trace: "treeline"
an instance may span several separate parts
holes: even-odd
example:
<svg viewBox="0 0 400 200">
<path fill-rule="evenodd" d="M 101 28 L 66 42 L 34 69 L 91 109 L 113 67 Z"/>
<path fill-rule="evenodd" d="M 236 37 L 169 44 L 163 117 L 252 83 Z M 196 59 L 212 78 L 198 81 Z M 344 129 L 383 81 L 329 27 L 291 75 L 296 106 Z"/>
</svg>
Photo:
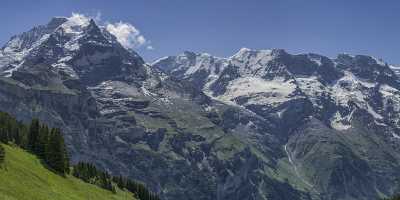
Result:
<svg viewBox="0 0 400 200">
<path fill-rule="evenodd" d="M 80 162 L 78 164 L 73 167 L 73 170 L 72 175 L 88 183 L 96 185 L 103 188 L 111 191 L 114 193 L 117 191 L 112 183 L 112 179 L 110 175 L 106 172 L 101 171 L 96 168 L 93 164 Z"/>
<path fill-rule="evenodd" d="M 27 148 L 27 140 L 28 126 L 25 125 L 17 121 L 12 117 L 6 113 L 0 112 L 0 142 L 5 143 L 13 142 L 15 144 L 21 147 Z"/>
<path fill-rule="evenodd" d="M 119 189 L 127 190 L 136 195 L 134 196 L 141 200 L 160 200 L 158 196 L 149 191 L 144 185 L 135 181 L 121 176 L 113 177 L 106 172 L 104 172 L 96 168 L 93 164 L 80 162 L 73 167 L 72 175 L 88 183 L 94 184 L 98 186 L 111 191 L 115 193 L 116 191 L 115 186 L 112 184 L 115 183 Z"/>
<path fill-rule="evenodd" d="M 126 189 L 131 192 L 137 195 L 136 196 L 136 197 L 142 200 L 146 199 L 147 200 L 159 200 L 159 197 L 156 195 L 152 193 L 142 184 L 129 179 L 125 178 L 121 176 L 117 176 L 119 177 L 113 177 L 113 181 L 116 183 L 119 188 Z"/>
<path fill-rule="evenodd" d="M 28 126 L 18 121 L 13 117 L 6 113 L 0 112 L 0 142 L 7 144 L 12 143 L 38 156 L 52 170 L 62 175 L 68 174 L 70 169 L 69 166 L 69 159 L 60 129 L 56 128 L 49 129 L 47 125 L 38 123 L 40 122 L 34 118 Z"/>
<path fill-rule="evenodd" d="M 50 128 L 46 125 L 40 123 L 38 119 L 33 119 L 30 124 L 25 124 L 16 120 L 16 119 L 7 113 L 0 112 L 0 165 L 5 159 L 6 153 L 1 143 L 8 144 L 12 144 L 28 151 L 37 156 L 45 163 L 47 167 L 59 174 L 64 176 L 70 173 L 69 157 L 67 151 L 60 129 L 56 128 Z M 72 167 L 72 175 L 88 183 L 96 185 L 104 189 L 109 190 L 115 193 L 116 191 L 115 185 L 121 189 L 125 189 L 133 193 L 135 197 L 141 200 L 159 200 L 159 197 L 155 194 L 151 193 L 144 185 L 123 177 L 113 177 L 109 174 L 98 169 L 92 164 L 81 162 Z"/>
<path fill-rule="evenodd" d="M 385 200 L 400 200 L 400 195 L 396 195 L 391 198 L 387 199 L 382 199 Z"/>
</svg>

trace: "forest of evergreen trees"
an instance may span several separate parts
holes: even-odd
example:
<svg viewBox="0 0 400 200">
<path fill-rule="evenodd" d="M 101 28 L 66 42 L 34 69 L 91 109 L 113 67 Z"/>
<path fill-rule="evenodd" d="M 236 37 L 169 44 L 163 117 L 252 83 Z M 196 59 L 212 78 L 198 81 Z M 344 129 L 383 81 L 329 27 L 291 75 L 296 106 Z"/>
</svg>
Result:
<svg viewBox="0 0 400 200">
<path fill-rule="evenodd" d="M 400 200 L 400 195 L 395 195 L 395 196 L 389 199 L 382 199 L 385 200 Z"/>
<path fill-rule="evenodd" d="M 117 184 L 118 187 L 122 189 L 126 189 L 131 192 L 135 194 L 137 198 L 142 199 L 155 200 L 159 200 L 159 198 L 157 195 L 153 194 L 149 191 L 147 189 L 143 184 L 139 183 L 129 179 L 127 179 L 121 176 L 117 176 L 119 177 L 113 177 L 113 181 Z"/>
<path fill-rule="evenodd" d="M 6 153 L 1 143 L 15 145 L 39 157 L 49 169 L 63 176 L 65 176 L 70 173 L 69 158 L 62 134 L 59 128 L 50 128 L 46 125 L 40 123 L 38 119 L 33 119 L 29 125 L 23 123 L 18 121 L 13 117 L 6 113 L 0 111 L 0 165 L 5 161 Z M 158 196 L 152 193 L 142 184 L 124 177 L 113 177 L 109 174 L 98 169 L 94 165 L 89 163 L 79 162 L 78 164 L 72 167 L 72 175 L 88 183 L 93 184 L 116 193 L 115 185 L 121 189 L 125 189 L 133 193 L 139 200 L 159 200 Z"/>
<path fill-rule="evenodd" d="M 80 162 L 78 164 L 73 167 L 73 170 L 72 175 L 88 183 L 94 184 L 111 191 L 115 193 L 115 188 L 112 183 L 112 179 L 110 175 L 106 172 L 101 171 L 96 168 L 93 164 Z"/>
<path fill-rule="evenodd" d="M 67 152 L 60 129 L 55 128 L 49 129 L 48 125 L 40 124 L 36 118 L 28 125 L 19 122 L 13 117 L 6 113 L 0 112 L 0 142 L 7 144 L 12 143 L 36 155 L 45 163 L 47 167 L 59 174 L 64 175 L 69 173 L 69 161 Z"/>
<path fill-rule="evenodd" d="M 126 178 L 121 176 L 112 177 L 106 172 L 97 169 L 94 165 L 89 163 L 80 162 L 73 167 L 72 175 L 88 183 L 94 184 L 111 191 L 114 192 L 116 191 L 114 185 L 112 184 L 113 182 L 121 189 L 125 189 L 133 193 L 138 199 L 143 200 L 159 200 L 158 196 L 152 193 L 142 184 L 132 180 Z"/>
</svg>

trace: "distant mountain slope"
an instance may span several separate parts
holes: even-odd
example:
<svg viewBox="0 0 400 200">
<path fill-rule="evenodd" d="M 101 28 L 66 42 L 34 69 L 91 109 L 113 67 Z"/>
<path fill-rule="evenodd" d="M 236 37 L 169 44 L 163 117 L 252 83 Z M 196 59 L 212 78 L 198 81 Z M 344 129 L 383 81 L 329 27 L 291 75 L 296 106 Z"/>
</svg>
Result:
<svg viewBox="0 0 400 200">
<path fill-rule="evenodd" d="M 329 126 L 340 131 L 350 129 L 353 110 L 362 110 L 368 113 L 379 124 L 387 123 L 397 129 L 397 122 L 399 117 L 398 106 L 391 104 L 400 100 L 397 95 L 400 88 L 400 81 L 393 66 L 389 66 L 381 61 L 369 56 L 354 56 L 343 54 L 334 59 L 315 54 L 307 54 L 291 55 L 280 49 L 268 50 L 253 50 L 244 48 L 230 58 L 222 58 L 214 57 L 208 54 L 199 54 L 186 52 L 178 56 L 173 56 L 160 59 L 153 63 L 154 66 L 179 79 L 191 82 L 210 97 L 225 103 L 244 107 L 262 116 L 268 116 L 272 110 L 279 114 L 284 113 L 284 105 L 293 102 L 300 102 L 309 103 L 309 111 L 315 114 Z"/>
<path fill-rule="evenodd" d="M 19 148 L 7 145 L 3 145 L 6 150 L 6 158 L 5 163 L 0 169 L 0 199 L 9 200 L 50 200 L 85 200 L 89 199 L 104 200 L 120 200 L 133 199 L 132 194 L 118 190 L 116 195 L 110 191 L 102 189 L 94 185 L 86 183 L 72 176 L 62 177 L 46 169 L 36 157 Z"/>
<path fill-rule="evenodd" d="M 84 161 L 93 163 L 99 168 L 116 175 L 122 175 L 144 182 L 153 191 L 159 194 L 164 199 L 211 199 L 217 196 L 218 174 L 226 174 L 224 168 L 241 154 L 250 151 L 237 135 L 227 134 L 228 130 L 216 125 L 207 108 L 214 103 L 225 110 L 232 107 L 213 101 L 190 84 L 179 81 L 148 65 L 133 51 L 123 48 L 109 32 L 90 19 L 80 20 L 78 24 L 69 18 L 53 18 L 49 24 L 37 27 L 27 32 L 13 37 L 2 49 L 0 55 L 0 96 L 0 110 L 11 114 L 20 120 L 27 121 L 33 118 L 38 118 L 50 126 L 61 128 L 73 163 Z M 276 181 L 272 181 L 284 189 L 291 188 Z M 239 165 L 248 164 L 244 162 Z"/>
<path fill-rule="evenodd" d="M 230 58 L 220 58 L 204 53 L 185 52 L 177 56 L 164 57 L 151 64 L 179 80 L 190 82 L 214 100 L 242 108 L 265 120 L 266 129 L 257 131 L 259 139 L 251 141 L 252 145 L 275 151 L 267 158 L 276 158 L 277 163 L 271 164 L 279 176 L 285 175 L 279 163 L 283 161 L 278 155 L 286 154 L 289 170 L 294 174 L 286 180 L 297 189 L 306 188 L 312 198 L 323 199 L 374 199 L 400 190 L 398 186 L 400 163 L 400 80 L 394 68 L 379 60 L 369 56 L 342 54 L 333 59 L 315 54 L 303 54 L 293 55 L 279 49 L 265 50 L 253 50 L 244 48 Z M 252 119 L 239 115 L 234 126 L 250 138 L 252 134 L 239 128 L 253 126 Z M 273 138 L 266 133 L 278 138 L 273 143 L 281 147 L 281 151 L 272 149 L 274 145 L 260 143 L 261 138 Z"/>
<path fill-rule="evenodd" d="M 391 195 L 399 191 L 400 163 L 400 93 L 399 78 L 388 65 L 369 56 L 354 56 L 343 54 L 334 59 L 315 54 L 292 55 L 280 49 L 266 50 L 241 49 L 238 53 L 228 58 L 220 58 L 204 53 L 185 52 L 181 55 L 163 58 L 150 65 L 145 63 L 142 58 L 130 49 L 126 49 L 102 26 L 89 19 L 84 19 L 77 22 L 70 18 L 53 18 L 50 23 L 14 37 L 0 50 L 0 110 L 11 114 L 24 121 L 37 118 L 52 127 L 61 127 L 73 163 L 84 161 L 94 163 L 98 168 L 116 175 L 123 175 L 142 181 L 165 200 L 264 200 L 268 199 L 281 200 L 293 199 L 314 200 L 370 200 Z"/>
</svg>

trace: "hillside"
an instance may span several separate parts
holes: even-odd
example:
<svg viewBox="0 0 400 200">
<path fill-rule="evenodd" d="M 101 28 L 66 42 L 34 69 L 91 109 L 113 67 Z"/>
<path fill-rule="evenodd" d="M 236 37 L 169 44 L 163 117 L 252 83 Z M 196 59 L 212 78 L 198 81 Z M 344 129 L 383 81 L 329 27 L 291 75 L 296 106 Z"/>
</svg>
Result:
<svg viewBox="0 0 400 200">
<path fill-rule="evenodd" d="M 0 170 L 0 199 L 5 200 L 46 200 L 50 199 L 57 200 L 81 200 L 85 199 L 108 200 L 120 200 L 133 199 L 132 194 L 119 190 L 114 194 L 110 191 L 102 189 L 94 185 L 88 184 L 74 177 L 69 175 L 65 178 L 54 173 L 45 168 L 41 163 L 41 161 L 34 156 L 19 148 L 7 145 L 3 145 L 6 151 L 6 159 Z"/>
</svg>

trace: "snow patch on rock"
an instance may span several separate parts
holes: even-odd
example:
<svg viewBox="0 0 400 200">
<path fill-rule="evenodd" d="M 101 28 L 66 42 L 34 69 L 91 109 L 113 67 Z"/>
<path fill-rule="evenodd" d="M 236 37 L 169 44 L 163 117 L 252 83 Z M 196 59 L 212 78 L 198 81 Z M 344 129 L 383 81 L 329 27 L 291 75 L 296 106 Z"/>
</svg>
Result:
<svg viewBox="0 0 400 200">
<path fill-rule="evenodd" d="M 226 93 L 222 95 L 217 97 L 220 100 L 227 102 L 233 102 L 235 98 L 245 96 L 252 97 L 249 103 L 254 104 L 271 104 L 284 102 L 290 100 L 290 95 L 296 90 L 296 85 L 290 81 L 286 81 L 282 79 L 266 80 L 261 78 L 253 77 L 242 77 L 244 78 L 239 78 L 229 83 Z"/>
<path fill-rule="evenodd" d="M 398 139 L 400 139 L 400 136 L 398 134 L 394 133 L 392 133 L 393 138 Z"/>
<path fill-rule="evenodd" d="M 350 128 L 351 128 L 351 124 L 349 122 L 352 116 L 352 113 L 349 115 L 345 117 L 342 116 L 340 112 L 336 112 L 334 116 L 332 117 L 331 122 L 331 127 L 337 130 L 346 130 Z"/>
</svg>

